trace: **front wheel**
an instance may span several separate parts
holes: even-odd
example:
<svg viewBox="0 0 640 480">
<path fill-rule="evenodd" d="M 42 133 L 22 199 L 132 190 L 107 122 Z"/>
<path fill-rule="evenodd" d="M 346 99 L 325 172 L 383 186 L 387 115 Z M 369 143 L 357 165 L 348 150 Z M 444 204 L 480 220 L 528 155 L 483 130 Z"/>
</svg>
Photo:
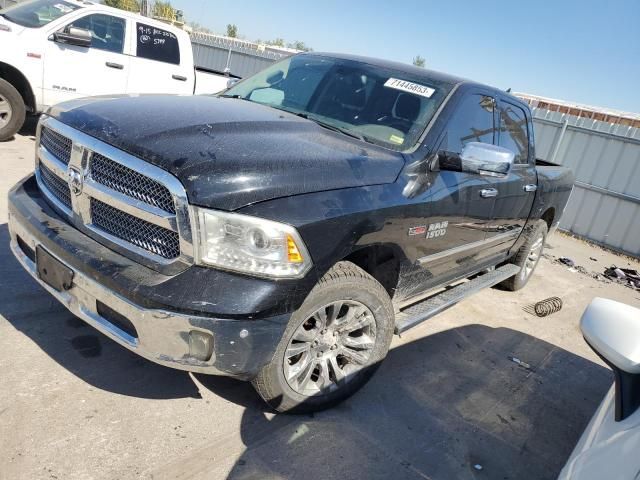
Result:
<svg viewBox="0 0 640 480">
<path fill-rule="evenodd" d="M 21 128 L 24 122 L 26 113 L 24 102 L 20 94 L 10 83 L 0 78 L 0 141 L 8 140 Z"/>
<path fill-rule="evenodd" d="M 387 354 L 393 333 L 394 315 L 390 299 L 384 288 L 372 277 L 351 262 L 338 262 L 316 285 L 299 310 L 292 315 L 290 322 L 271 362 L 265 366 L 252 383 L 263 399 L 277 411 L 302 413 L 322 410 L 336 404 L 353 394 L 367 382 Z"/>
<path fill-rule="evenodd" d="M 514 276 L 507 279 L 498 285 L 507 290 L 514 291 L 520 290 L 527 284 L 533 273 L 541 257 L 548 230 L 546 222 L 542 220 L 538 220 L 529 233 L 525 242 L 510 262 L 520 266 L 520 271 Z"/>
</svg>

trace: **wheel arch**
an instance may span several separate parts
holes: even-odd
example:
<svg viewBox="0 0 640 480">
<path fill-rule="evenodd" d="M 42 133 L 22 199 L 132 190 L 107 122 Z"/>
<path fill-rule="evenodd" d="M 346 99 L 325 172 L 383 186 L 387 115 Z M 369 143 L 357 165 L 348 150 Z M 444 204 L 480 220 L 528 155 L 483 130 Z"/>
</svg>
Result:
<svg viewBox="0 0 640 480">
<path fill-rule="evenodd" d="M 374 244 L 361 247 L 353 251 L 348 255 L 341 259 L 341 261 L 348 261 L 355 264 L 378 281 L 388 293 L 390 298 L 393 298 L 399 280 L 400 272 L 401 256 L 398 251 L 398 247 L 387 244 Z"/>
<path fill-rule="evenodd" d="M 0 77 L 12 85 L 20 94 L 28 111 L 34 113 L 36 110 L 36 102 L 34 93 L 29 81 L 21 71 L 9 64 L 4 62 L 0 62 Z"/>
<path fill-rule="evenodd" d="M 553 222 L 555 218 L 555 208 L 553 207 L 549 207 L 541 216 L 540 218 L 546 222 L 549 229 L 551 229 Z"/>
</svg>

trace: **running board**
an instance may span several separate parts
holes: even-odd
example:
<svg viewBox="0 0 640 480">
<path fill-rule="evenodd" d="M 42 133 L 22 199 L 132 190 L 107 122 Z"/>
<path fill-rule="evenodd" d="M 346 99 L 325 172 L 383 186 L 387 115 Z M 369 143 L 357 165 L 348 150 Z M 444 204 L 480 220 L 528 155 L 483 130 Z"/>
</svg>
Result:
<svg viewBox="0 0 640 480">
<path fill-rule="evenodd" d="M 431 318 L 469 296 L 481 290 L 492 286 L 502 281 L 515 275 L 521 270 L 519 266 L 512 264 L 506 264 L 501 267 L 479 276 L 473 279 L 450 288 L 442 292 L 410 306 L 404 309 L 396 315 L 395 328 L 395 334 L 400 334 L 417 325 Z"/>
</svg>

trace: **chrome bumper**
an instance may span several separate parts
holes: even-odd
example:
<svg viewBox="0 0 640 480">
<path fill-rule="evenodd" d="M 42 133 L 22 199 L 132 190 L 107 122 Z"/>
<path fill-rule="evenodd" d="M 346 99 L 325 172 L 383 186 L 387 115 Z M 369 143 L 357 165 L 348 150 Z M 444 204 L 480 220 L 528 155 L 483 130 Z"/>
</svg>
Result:
<svg viewBox="0 0 640 480">
<path fill-rule="evenodd" d="M 9 226 L 11 241 L 11 249 L 16 258 L 33 278 L 75 315 L 121 345 L 149 360 L 159 364 L 178 369 L 209 374 L 230 375 L 230 373 L 218 370 L 214 365 L 216 361 L 216 337 L 214 329 L 203 328 L 200 326 L 224 321 L 209 318 L 178 314 L 166 311 L 141 308 L 111 291 L 75 269 L 72 287 L 68 290 L 61 292 L 54 289 L 41 280 L 38 275 L 35 263 L 24 253 L 17 241 L 17 236 L 34 251 L 39 242 L 10 215 Z M 200 331 L 213 336 L 213 354 L 207 362 L 200 361 L 190 356 L 189 345 L 189 336 L 191 331 Z M 100 315 L 97 310 L 97 301 L 101 302 L 129 320 L 134 326 L 137 332 L 137 338 L 130 335 Z M 242 334 L 246 336 L 250 333 L 245 329 Z"/>
</svg>

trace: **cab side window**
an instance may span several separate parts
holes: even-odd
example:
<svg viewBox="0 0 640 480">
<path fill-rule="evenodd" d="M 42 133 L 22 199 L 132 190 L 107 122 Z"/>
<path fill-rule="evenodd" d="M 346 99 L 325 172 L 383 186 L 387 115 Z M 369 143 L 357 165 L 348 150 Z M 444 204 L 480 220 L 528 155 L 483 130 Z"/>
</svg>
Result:
<svg viewBox="0 0 640 480">
<path fill-rule="evenodd" d="M 527 131 L 527 122 L 525 113 L 523 109 L 519 107 L 502 101 L 499 108 L 500 112 L 500 129 L 499 146 L 506 148 L 514 152 L 515 156 L 514 163 L 519 164 L 524 164 L 528 163 L 528 153 L 529 141 Z"/>
<path fill-rule="evenodd" d="M 91 14 L 77 20 L 66 26 L 66 31 L 72 27 L 85 29 L 90 31 L 92 37 L 91 48 L 99 49 L 122 54 L 124 45 L 126 20 L 121 18 L 102 14 Z"/>
<path fill-rule="evenodd" d="M 180 65 L 180 56 L 179 43 L 176 35 L 168 31 L 145 24 L 141 23 L 136 24 L 137 43 L 136 56 L 139 57 L 171 64 Z"/>
<path fill-rule="evenodd" d="M 494 106 L 495 102 L 493 98 L 489 96 L 478 94 L 470 94 L 463 98 L 461 103 L 457 108 L 447 125 L 445 135 L 439 149 L 451 152 L 461 154 L 464 145 L 470 142 L 479 142 L 493 144 L 495 131 L 494 124 Z"/>
</svg>

